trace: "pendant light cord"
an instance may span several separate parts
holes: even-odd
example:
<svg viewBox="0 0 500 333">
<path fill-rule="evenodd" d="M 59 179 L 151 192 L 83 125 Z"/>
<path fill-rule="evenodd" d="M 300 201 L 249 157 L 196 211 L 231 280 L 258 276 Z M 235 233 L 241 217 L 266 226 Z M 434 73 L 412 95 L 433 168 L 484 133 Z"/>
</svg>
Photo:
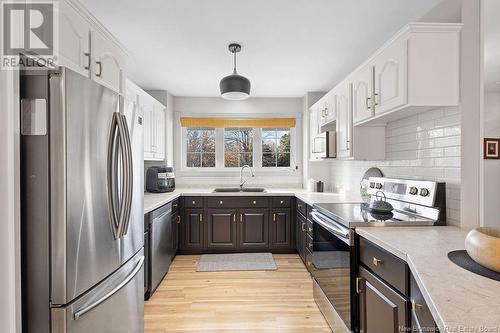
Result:
<svg viewBox="0 0 500 333">
<path fill-rule="evenodd" d="M 237 74 L 236 67 L 236 53 L 237 53 L 234 49 L 233 52 L 233 74 Z"/>
</svg>

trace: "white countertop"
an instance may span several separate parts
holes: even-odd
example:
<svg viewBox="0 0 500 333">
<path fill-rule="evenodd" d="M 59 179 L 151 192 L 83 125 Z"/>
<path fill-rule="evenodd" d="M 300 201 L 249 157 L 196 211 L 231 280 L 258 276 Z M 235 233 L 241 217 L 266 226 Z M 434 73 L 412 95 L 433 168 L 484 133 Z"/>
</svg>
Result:
<svg viewBox="0 0 500 333">
<path fill-rule="evenodd" d="M 443 227 L 360 227 L 355 229 L 359 235 L 371 241 L 407 262 L 420 288 L 437 324 L 442 332 L 500 332 L 500 282 L 492 280 L 470 272 L 452 263 L 447 256 L 450 251 L 464 249 L 464 240 L 468 231 L 456 227 L 447 226 Z"/>
<path fill-rule="evenodd" d="M 144 193 L 144 214 L 145 214 L 160 207 L 166 203 L 180 197 L 181 195 L 186 196 L 295 196 L 310 205 L 317 203 L 350 203 L 361 202 L 361 198 L 359 195 L 349 194 L 344 194 L 325 192 L 321 193 L 315 192 L 309 192 L 304 189 L 290 188 L 270 188 L 266 189 L 266 192 L 235 192 L 237 193 L 220 192 L 214 193 L 212 188 L 176 188 L 174 192 L 160 193 Z"/>
</svg>

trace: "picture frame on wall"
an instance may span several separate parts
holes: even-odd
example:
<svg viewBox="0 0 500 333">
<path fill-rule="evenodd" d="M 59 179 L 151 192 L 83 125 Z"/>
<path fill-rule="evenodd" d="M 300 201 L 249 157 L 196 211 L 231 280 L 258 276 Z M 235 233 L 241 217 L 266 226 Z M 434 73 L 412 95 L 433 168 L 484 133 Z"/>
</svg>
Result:
<svg viewBox="0 0 500 333">
<path fill-rule="evenodd" d="M 500 159 L 500 139 L 496 138 L 484 138 L 484 159 Z"/>
</svg>

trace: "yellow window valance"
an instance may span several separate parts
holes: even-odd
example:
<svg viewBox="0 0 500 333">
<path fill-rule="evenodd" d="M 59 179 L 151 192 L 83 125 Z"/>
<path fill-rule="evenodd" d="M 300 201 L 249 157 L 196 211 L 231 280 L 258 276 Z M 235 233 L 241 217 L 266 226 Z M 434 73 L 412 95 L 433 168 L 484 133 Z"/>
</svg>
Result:
<svg viewBox="0 0 500 333">
<path fill-rule="evenodd" d="M 209 118 L 187 117 L 181 117 L 181 127 L 198 127 L 221 128 L 288 128 L 295 127 L 296 122 L 296 118 Z"/>
</svg>

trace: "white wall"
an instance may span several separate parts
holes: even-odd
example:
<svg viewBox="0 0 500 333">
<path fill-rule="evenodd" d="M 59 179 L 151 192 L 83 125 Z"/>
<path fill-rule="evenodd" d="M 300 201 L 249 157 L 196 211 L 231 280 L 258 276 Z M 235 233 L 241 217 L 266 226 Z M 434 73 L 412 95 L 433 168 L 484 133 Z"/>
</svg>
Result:
<svg viewBox="0 0 500 333">
<path fill-rule="evenodd" d="M 500 227 L 500 160 L 495 160 L 487 159 L 483 161 L 484 178 L 483 193 L 483 225 Z M 484 98 L 484 120 L 483 129 L 484 137 L 496 138 L 500 138 L 500 92 L 486 92 Z"/>
<path fill-rule="evenodd" d="M 302 125 L 302 98 L 252 98 L 242 101 L 230 101 L 217 97 L 174 97 L 174 158 L 176 169 L 176 185 L 180 186 L 225 185 L 238 183 L 239 177 L 239 170 L 216 172 L 199 170 L 195 172 L 182 171 L 180 167 L 181 153 L 181 130 L 179 121 L 181 116 L 195 116 L 202 117 L 206 116 L 221 117 L 290 117 L 297 118 L 296 134 L 296 164 L 300 168 L 292 174 L 281 172 L 278 177 L 276 173 L 268 171 L 256 171 L 256 178 L 247 178 L 247 185 L 252 186 L 273 186 L 277 187 L 284 186 L 302 187 Z"/>
<path fill-rule="evenodd" d="M 386 161 L 376 161 L 329 160 L 311 163 L 310 178 L 327 181 L 327 187 L 340 186 L 344 190 L 359 193 L 359 183 L 365 171 L 371 167 L 379 167 L 386 177 L 392 177 L 410 179 L 420 179 L 446 182 L 447 206 L 448 225 L 460 225 L 460 137 L 461 133 L 460 116 L 460 110 L 457 106 L 452 108 L 440 108 L 389 123 L 386 129 Z"/>
</svg>

